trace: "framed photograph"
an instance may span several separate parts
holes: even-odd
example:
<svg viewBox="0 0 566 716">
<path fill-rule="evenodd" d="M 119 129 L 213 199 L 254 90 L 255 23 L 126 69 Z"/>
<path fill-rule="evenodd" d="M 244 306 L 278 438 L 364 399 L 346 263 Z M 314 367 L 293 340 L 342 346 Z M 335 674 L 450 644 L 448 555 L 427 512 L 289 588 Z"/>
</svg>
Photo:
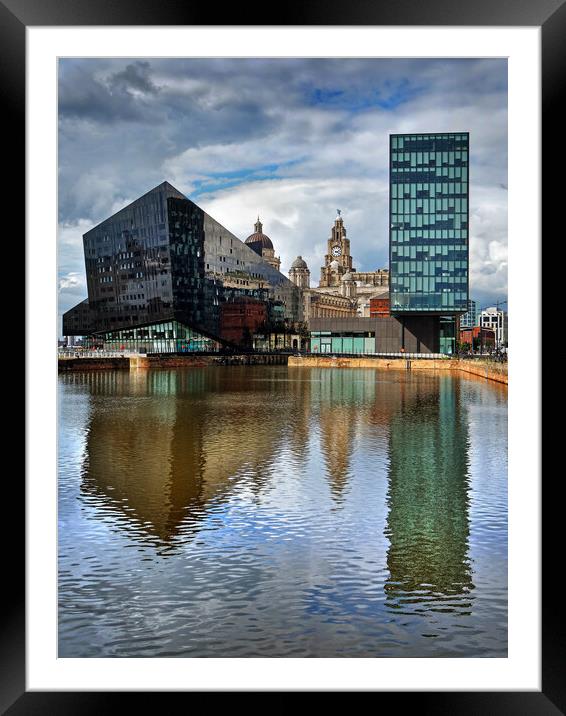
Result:
<svg viewBox="0 0 566 716">
<path fill-rule="evenodd" d="M 542 598 L 540 385 L 541 337 L 541 128 L 553 133 L 564 66 L 565 4 L 549 0 L 534 7 L 409 2 L 384 8 L 303 6 L 284 12 L 275 26 L 227 13 L 225 26 L 207 23 L 209 13 L 175 4 L 122 3 L 104 10 L 86 2 L 29 4 L 3 0 L 0 6 L 6 113 L 26 176 L 6 189 L 26 215 L 26 529 L 11 535 L 8 573 L 20 592 L 3 618 L 0 705 L 8 714 L 94 712 L 113 707 L 118 692 L 253 691 L 373 691 L 441 713 L 562 713 L 566 709 L 556 611 L 548 590 Z M 554 520 L 544 520 L 545 541 L 558 540 Z M 544 197 L 549 206 L 558 188 L 547 180 Z M 13 487 L 10 502 L 22 504 L 23 489 Z"/>
</svg>

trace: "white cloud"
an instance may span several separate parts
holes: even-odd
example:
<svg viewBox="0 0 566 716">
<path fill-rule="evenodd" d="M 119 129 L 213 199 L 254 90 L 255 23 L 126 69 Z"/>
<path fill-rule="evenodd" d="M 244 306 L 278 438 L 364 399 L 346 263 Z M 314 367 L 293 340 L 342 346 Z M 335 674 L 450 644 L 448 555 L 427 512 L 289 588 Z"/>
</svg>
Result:
<svg viewBox="0 0 566 716">
<path fill-rule="evenodd" d="M 285 274 L 296 255 L 303 255 L 311 270 L 311 283 L 316 286 L 336 208 L 342 209 L 356 267 L 365 271 L 388 265 L 388 196 L 389 134 L 396 132 L 469 130 L 471 163 L 470 252 L 470 292 L 488 295 L 491 301 L 507 295 L 507 126 L 506 70 L 503 61 L 402 60 L 398 61 L 218 60 L 183 61 L 149 60 L 141 79 L 157 91 L 144 94 L 143 102 L 129 92 L 120 105 L 109 99 L 96 77 L 141 80 L 128 69 L 129 60 L 70 60 L 64 73 L 64 108 L 60 130 L 62 218 L 66 221 L 60 232 L 60 269 L 64 275 L 85 271 L 80 234 L 165 179 L 171 182 L 241 239 L 251 233 L 258 212 L 281 260 Z M 392 107 L 375 99 L 390 101 L 399 95 Z"/>
<path fill-rule="evenodd" d="M 85 285 L 84 277 L 77 272 L 70 272 L 63 277 L 59 279 L 59 289 L 60 291 L 68 289 L 79 289 L 84 287 Z"/>
</svg>

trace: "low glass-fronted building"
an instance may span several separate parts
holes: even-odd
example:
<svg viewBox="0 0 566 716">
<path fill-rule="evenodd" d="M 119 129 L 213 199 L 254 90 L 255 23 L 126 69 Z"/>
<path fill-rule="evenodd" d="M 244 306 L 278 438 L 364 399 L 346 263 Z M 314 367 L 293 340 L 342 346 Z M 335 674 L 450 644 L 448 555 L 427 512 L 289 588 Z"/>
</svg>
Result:
<svg viewBox="0 0 566 716">
<path fill-rule="evenodd" d="M 311 331 L 310 352 L 316 354 L 371 354 L 375 353 L 375 331 L 363 331 L 356 335 L 351 331 Z"/>
<path fill-rule="evenodd" d="M 121 329 L 114 331 L 99 333 L 86 340 L 86 347 L 102 347 L 106 350 L 145 353 L 179 353 L 202 352 L 216 352 L 220 347 L 220 343 L 176 321 L 170 321 L 161 323 L 149 324 L 141 327 Z"/>
</svg>

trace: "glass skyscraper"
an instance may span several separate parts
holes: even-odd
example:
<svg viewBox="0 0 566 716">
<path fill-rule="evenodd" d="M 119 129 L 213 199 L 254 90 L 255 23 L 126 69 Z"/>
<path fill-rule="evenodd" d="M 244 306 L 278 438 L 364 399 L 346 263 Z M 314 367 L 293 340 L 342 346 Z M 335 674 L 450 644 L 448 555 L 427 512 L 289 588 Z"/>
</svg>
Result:
<svg viewBox="0 0 566 716">
<path fill-rule="evenodd" d="M 390 136 L 390 297 L 392 314 L 432 314 L 440 316 L 441 351 L 443 333 L 452 341 L 450 320 L 443 320 L 442 316 L 450 317 L 453 324 L 455 314 L 466 312 L 468 308 L 469 172 L 469 132 L 425 134 L 396 134 Z"/>
</svg>

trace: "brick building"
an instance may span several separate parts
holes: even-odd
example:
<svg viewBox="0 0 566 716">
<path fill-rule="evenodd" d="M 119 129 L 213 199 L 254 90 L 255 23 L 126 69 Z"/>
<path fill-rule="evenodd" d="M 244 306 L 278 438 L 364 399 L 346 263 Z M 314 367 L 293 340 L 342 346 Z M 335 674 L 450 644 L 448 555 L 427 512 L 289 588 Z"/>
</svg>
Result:
<svg viewBox="0 0 566 716">
<path fill-rule="evenodd" d="M 243 297 L 236 300 L 224 302 L 220 306 L 220 336 L 223 340 L 243 346 L 251 347 L 254 333 L 266 323 L 268 317 L 266 304 L 258 300 Z"/>
<path fill-rule="evenodd" d="M 462 345 L 467 344 L 474 351 L 478 351 L 483 352 L 495 349 L 496 335 L 494 330 L 478 326 L 468 328 L 464 328 L 460 330 L 460 344 Z"/>
<path fill-rule="evenodd" d="M 389 296 L 387 293 L 386 295 L 377 297 L 372 297 L 369 302 L 370 314 L 370 318 L 384 318 L 390 316 L 390 303 Z"/>
</svg>

